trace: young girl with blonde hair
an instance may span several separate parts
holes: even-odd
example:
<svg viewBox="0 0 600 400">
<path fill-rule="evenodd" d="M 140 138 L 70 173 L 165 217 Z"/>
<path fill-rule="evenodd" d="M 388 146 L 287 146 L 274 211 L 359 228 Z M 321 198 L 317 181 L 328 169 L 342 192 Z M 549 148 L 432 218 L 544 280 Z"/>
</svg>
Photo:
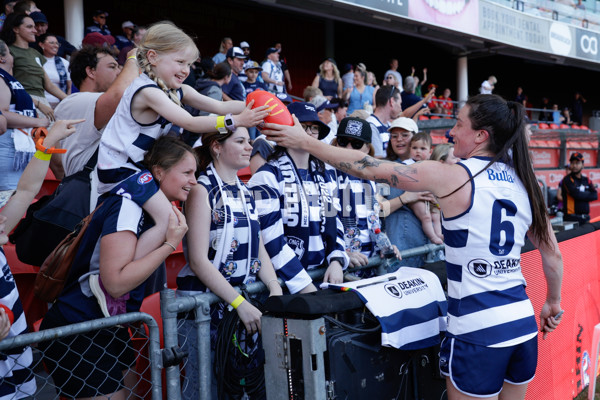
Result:
<svg viewBox="0 0 600 400">
<path fill-rule="evenodd" d="M 164 241 L 168 217 L 172 213 L 170 205 L 150 173 L 138 164 L 157 138 L 167 134 L 172 123 L 186 130 L 199 133 L 246 127 L 256 126 L 268 113 L 263 106 L 252 110 L 252 103 L 247 106 L 241 101 L 220 102 L 202 95 L 183 83 L 189 74 L 190 66 L 198 57 L 199 53 L 191 37 L 170 22 L 160 22 L 150 27 L 138 48 L 136 59 L 143 73 L 125 91 L 114 115 L 105 128 L 99 147 L 98 164 L 98 192 L 102 195 L 112 192 L 131 199 L 146 210 L 157 223 L 140 240 L 136 253 L 136 259 Z M 183 103 L 219 116 L 192 116 L 182 108 Z"/>
</svg>

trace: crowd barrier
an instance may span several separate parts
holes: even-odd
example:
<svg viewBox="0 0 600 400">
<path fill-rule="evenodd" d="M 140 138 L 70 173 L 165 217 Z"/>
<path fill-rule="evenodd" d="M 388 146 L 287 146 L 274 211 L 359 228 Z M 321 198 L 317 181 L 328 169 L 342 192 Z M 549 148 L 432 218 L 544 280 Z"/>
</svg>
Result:
<svg viewBox="0 0 600 400">
<path fill-rule="evenodd" d="M 181 389 L 187 384 L 184 373 L 186 358 L 178 348 L 187 339 L 179 334 L 182 313 L 192 311 L 198 339 L 198 380 L 203 388 L 211 387 L 212 371 L 210 332 L 210 307 L 221 300 L 212 293 L 177 297 L 174 290 L 166 289 L 152 296 L 152 305 L 143 307 L 141 313 L 133 313 L 26 334 L 0 341 L 0 356 L 12 348 L 29 345 L 33 347 L 35 356 L 32 368 L 38 382 L 38 392 L 34 398 L 39 399 L 56 398 L 53 381 L 43 367 L 41 351 L 37 347 L 38 343 L 83 333 L 97 332 L 104 328 L 137 322 L 141 322 L 148 328 L 131 330 L 133 337 L 132 346 L 138 357 L 135 369 L 138 383 L 131 391 L 129 398 L 159 399 L 164 398 L 175 400 L 181 399 Z M 565 311 L 560 327 L 543 341 L 539 335 L 539 354 L 536 378 L 530 383 L 526 400 L 550 399 L 561 400 L 575 397 L 597 376 L 599 371 L 593 371 L 595 358 L 592 348 L 594 327 L 600 322 L 600 229 L 600 224 L 587 224 L 576 230 L 561 232 L 557 234 L 565 265 L 563 284 L 562 306 Z M 522 269 L 528 284 L 527 290 L 537 315 L 545 300 L 546 289 L 544 281 L 540 253 L 532 248 L 525 248 L 522 255 Z M 434 252 L 440 249 L 442 245 L 428 245 L 400 252 L 404 257 Z M 262 282 L 254 282 L 244 289 L 249 293 L 259 293 L 267 290 Z M 385 268 L 380 259 L 372 258 L 366 268 Z M 200 390 L 199 399 L 206 400 L 211 398 L 210 390 Z M 322 278 L 324 270 L 313 270 L 310 275 L 316 280 Z M 163 369 L 167 372 L 163 379 L 160 374 Z"/>
<path fill-rule="evenodd" d="M 146 313 L 131 313 L 54 328 L 20 335 L 0 341 L 0 358 L 4 359 L 16 349 L 28 346 L 33 349 L 33 362 L 30 367 L 37 384 L 37 391 L 31 398 L 42 400 L 57 398 L 57 388 L 51 377 L 53 373 L 59 371 L 61 362 L 66 361 L 82 365 L 82 360 L 53 360 L 40 349 L 39 344 L 46 342 L 53 342 L 60 339 L 67 344 L 76 335 L 86 335 L 91 338 L 92 344 L 98 335 L 107 335 L 114 327 L 128 325 L 132 340 L 127 342 L 115 335 L 111 336 L 111 343 L 118 340 L 118 345 L 124 347 L 123 353 L 131 350 L 135 356 L 135 364 L 132 369 L 128 398 L 137 398 L 158 400 L 163 398 L 162 394 L 160 369 L 163 365 L 158 324 L 153 317 Z M 59 365 L 54 370 L 50 370 L 48 366 L 55 362 Z M 98 368 L 91 366 L 92 371 Z M 5 371 L 7 375 L 11 372 Z"/>
</svg>

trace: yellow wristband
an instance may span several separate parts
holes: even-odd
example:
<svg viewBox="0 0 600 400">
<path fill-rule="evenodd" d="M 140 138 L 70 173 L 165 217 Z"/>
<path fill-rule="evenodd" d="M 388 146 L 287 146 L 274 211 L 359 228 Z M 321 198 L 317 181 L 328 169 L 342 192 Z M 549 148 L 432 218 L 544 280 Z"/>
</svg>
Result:
<svg viewBox="0 0 600 400">
<path fill-rule="evenodd" d="M 34 157 L 43 161 L 50 161 L 52 156 L 51 152 L 50 154 L 49 152 L 48 154 L 38 150 L 34 153 Z"/>
<path fill-rule="evenodd" d="M 134 55 L 127 57 L 127 60 L 131 59 L 136 60 L 137 60 L 137 57 Z"/>
<path fill-rule="evenodd" d="M 215 128 L 216 130 L 220 132 L 221 130 L 225 128 L 225 116 L 218 116 L 217 118 L 217 122 Z"/>
<path fill-rule="evenodd" d="M 237 309 L 241 303 L 245 301 L 245 298 L 241 295 L 239 295 L 231 304 L 231 306 L 235 309 Z"/>
</svg>

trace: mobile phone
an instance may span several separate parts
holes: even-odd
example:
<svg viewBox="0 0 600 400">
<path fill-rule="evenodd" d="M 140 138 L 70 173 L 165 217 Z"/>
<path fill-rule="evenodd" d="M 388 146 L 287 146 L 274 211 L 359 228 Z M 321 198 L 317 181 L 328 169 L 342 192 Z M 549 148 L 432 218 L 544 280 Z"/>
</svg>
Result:
<svg viewBox="0 0 600 400">
<path fill-rule="evenodd" d="M 560 318 L 563 315 L 564 311 L 565 310 L 562 310 L 553 317 L 556 319 Z"/>
</svg>

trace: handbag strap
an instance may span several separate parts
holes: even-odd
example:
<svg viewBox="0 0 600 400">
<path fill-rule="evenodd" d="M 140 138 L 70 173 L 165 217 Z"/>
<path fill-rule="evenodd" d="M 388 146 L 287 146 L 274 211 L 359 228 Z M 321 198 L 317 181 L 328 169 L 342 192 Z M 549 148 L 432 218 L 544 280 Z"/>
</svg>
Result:
<svg viewBox="0 0 600 400">
<path fill-rule="evenodd" d="M 93 154 L 87 162 L 84 167 L 84 169 L 86 169 L 90 171 L 90 172 L 93 170 L 97 163 L 99 150 L 99 146 L 98 146 Z"/>
</svg>

